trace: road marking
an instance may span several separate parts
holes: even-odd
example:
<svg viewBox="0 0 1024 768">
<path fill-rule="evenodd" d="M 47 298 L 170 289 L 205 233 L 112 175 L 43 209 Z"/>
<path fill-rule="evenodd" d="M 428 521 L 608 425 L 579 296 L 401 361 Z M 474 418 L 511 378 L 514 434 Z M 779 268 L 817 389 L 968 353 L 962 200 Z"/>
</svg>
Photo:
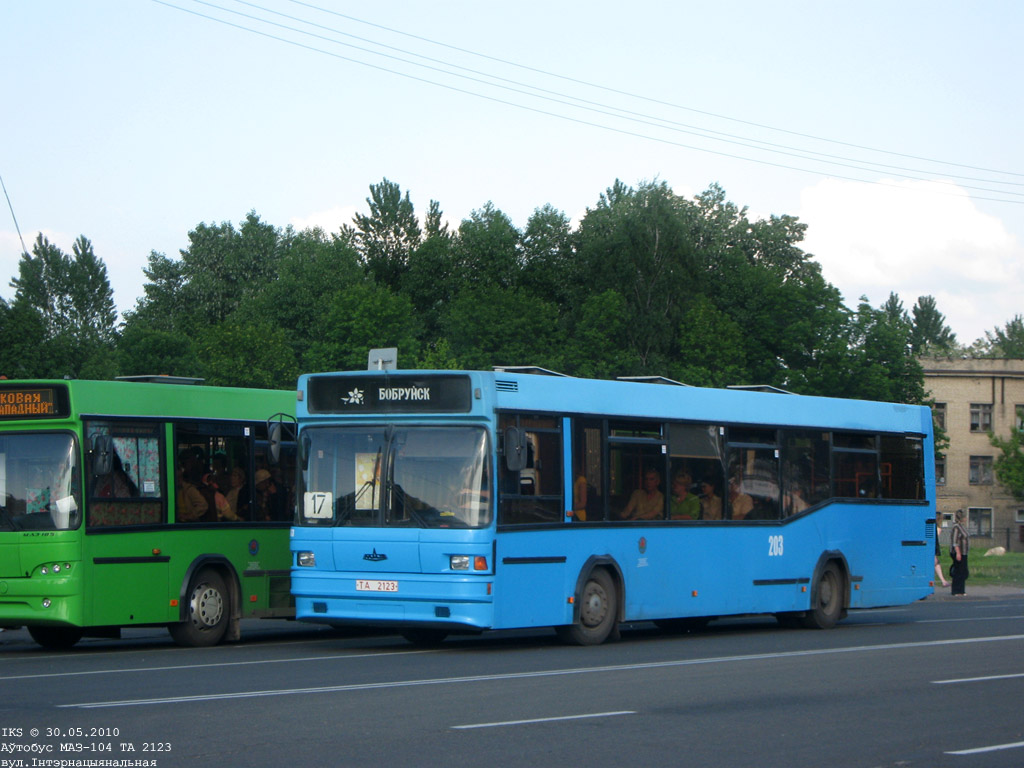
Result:
<svg viewBox="0 0 1024 768">
<path fill-rule="evenodd" d="M 158 667 L 130 668 L 116 668 L 84 671 L 0 676 L 0 681 L 4 681 L 98 675 L 106 675 L 124 673 L 157 672 L 191 669 L 214 668 L 315 661 L 324 661 L 390 657 L 398 655 L 414 655 L 442 652 L 437 649 L 420 649 L 422 650 L 391 651 L 344 655 L 330 655 L 290 658 L 196 664 L 171 665 Z"/>
<path fill-rule="evenodd" d="M 456 730 L 486 728 L 542 723 L 561 721 L 608 717 L 636 714 L 636 711 L 615 711 L 610 712 L 586 714 L 541 718 L 528 719 L 489 723 L 469 724 L 452 726 L 451 728 Z"/>
<path fill-rule="evenodd" d="M 949 684 L 977 682 L 1020 678 L 1024 677 L 1024 673 L 1016 673 L 1012 674 L 996 675 L 965 678 L 930 681 L 934 684 L 940 685 Z"/>
<path fill-rule="evenodd" d="M 912 623 L 919 624 L 946 623 L 969 622 L 994 621 L 1005 620 L 1020 620 L 1024 619 L 1024 615 L 1017 615 L 1015 616 L 999 616 L 977 617 L 953 618 L 945 619 L 919 620 Z"/>
<path fill-rule="evenodd" d="M 322 693 L 333 693 L 427 686 L 460 684 L 613 672 L 636 671 L 739 662 L 858 653 L 1024 640 L 1024 634 L 1002 636 L 970 638 L 823 649 L 656 662 L 483 675 L 299 688 L 262 690 L 215 694 L 202 694 L 168 697 L 60 704 L 58 708 L 94 709 L 253 698 Z"/>
<path fill-rule="evenodd" d="M 1019 748 L 1024 747 L 1024 741 L 1018 742 L 970 749 L 946 752 L 945 754 L 963 756 Z"/>
</svg>

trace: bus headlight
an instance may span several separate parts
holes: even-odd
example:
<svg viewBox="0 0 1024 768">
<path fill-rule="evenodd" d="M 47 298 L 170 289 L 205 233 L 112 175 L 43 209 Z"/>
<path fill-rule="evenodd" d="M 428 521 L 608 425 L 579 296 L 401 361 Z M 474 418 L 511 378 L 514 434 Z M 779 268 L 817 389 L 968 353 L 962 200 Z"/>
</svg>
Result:
<svg viewBox="0 0 1024 768">
<path fill-rule="evenodd" d="M 464 571 L 472 569 L 476 571 L 488 571 L 487 556 L 452 555 L 450 558 L 450 569 Z"/>
<path fill-rule="evenodd" d="M 297 554 L 297 565 L 303 567 L 315 567 L 316 563 L 315 554 L 310 551 L 299 551 Z"/>
</svg>

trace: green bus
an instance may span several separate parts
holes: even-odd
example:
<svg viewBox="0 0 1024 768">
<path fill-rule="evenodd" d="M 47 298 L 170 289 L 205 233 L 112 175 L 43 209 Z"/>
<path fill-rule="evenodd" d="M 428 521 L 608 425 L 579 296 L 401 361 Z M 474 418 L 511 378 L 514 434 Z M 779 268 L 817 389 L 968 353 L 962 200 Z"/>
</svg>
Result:
<svg viewBox="0 0 1024 768">
<path fill-rule="evenodd" d="M 135 380 L 100 381 L 72 380 L 0 381 L 0 627 L 26 627 L 35 641 L 47 648 L 71 648 L 82 636 L 116 637 L 127 627 L 166 626 L 178 644 L 201 647 L 239 638 L 241 618 L 291 617 L 289 532 L 294 510 L 294 442 L 288 434 L 295 407 L 295 392 L 201 386 L 196 380 L 168 377 L 127 377 Z"/>
</svg>

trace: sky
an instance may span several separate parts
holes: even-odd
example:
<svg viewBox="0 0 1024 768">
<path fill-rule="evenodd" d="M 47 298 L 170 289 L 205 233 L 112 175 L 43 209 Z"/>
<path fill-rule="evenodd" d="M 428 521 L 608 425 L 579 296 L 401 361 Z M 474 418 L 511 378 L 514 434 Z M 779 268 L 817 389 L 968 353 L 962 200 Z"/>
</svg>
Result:
<svg viewBox="0 0 1024 768">
<path fill-rule="evenodd" d="M 688 198 L 716 183 L 753 218 L 794 215 L 809 227 L 803 246 L 852 308 L 863 295 L 877 308 L 895 291 L 909 310 L 921 295 L 932 295 L 961 343 L 969 344 L 1024 311 L 1024 45 L 1024 4 L 1015 1 L 867 0 L 855 3 L 660 0 L 519 0 L 515 3 L 309 0 L 3 0 L 0 4 L 0 176 L 7 194 L 0 208 L 0 297 L 10 300 L 21 254 L 41 234 L 66 251 L 83 234 L 106 264 L 118 309 L 131 310 L 142 293 L 143 269 L 152 250 L 176 258 L 197 224 L 241 221 L 252 210 L 269 225 L 337 229 L 368 208 L 369 186 L 386 178 L 402 186 L 421 215 L 435 199 L 454 226 L 490 201 L 522 229 L 534 210 L 548 203 L 577 221 L 617 179 L 631 185 L 658 179 Z"/>
</svg>

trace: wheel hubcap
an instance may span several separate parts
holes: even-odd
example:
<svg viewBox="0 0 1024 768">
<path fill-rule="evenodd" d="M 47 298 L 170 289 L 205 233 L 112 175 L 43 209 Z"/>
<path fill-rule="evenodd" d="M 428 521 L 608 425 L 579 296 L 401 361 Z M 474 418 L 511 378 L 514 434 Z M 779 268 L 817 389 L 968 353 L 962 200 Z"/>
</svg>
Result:
<svg viewBox="0 0 1024 768">
<path fill-rule="evenodd" d="M 201 629 L 208 629 L 216 626 L 221 619 L 224 608 L 223 599 L 218 591 L 205 584 L 199 586 L 194 593 L 192 603 L 192 621 L 195 626 Z"/>
<path fill-rule="evenodd" d="M 581 622 L 587 626 L 596 626 L 600 624 L 604 618 L 607 612 L 607 597 L 601 587 L 597 585 L 592 585 L 585 594 L 581 611 Z"/>
</svg>

